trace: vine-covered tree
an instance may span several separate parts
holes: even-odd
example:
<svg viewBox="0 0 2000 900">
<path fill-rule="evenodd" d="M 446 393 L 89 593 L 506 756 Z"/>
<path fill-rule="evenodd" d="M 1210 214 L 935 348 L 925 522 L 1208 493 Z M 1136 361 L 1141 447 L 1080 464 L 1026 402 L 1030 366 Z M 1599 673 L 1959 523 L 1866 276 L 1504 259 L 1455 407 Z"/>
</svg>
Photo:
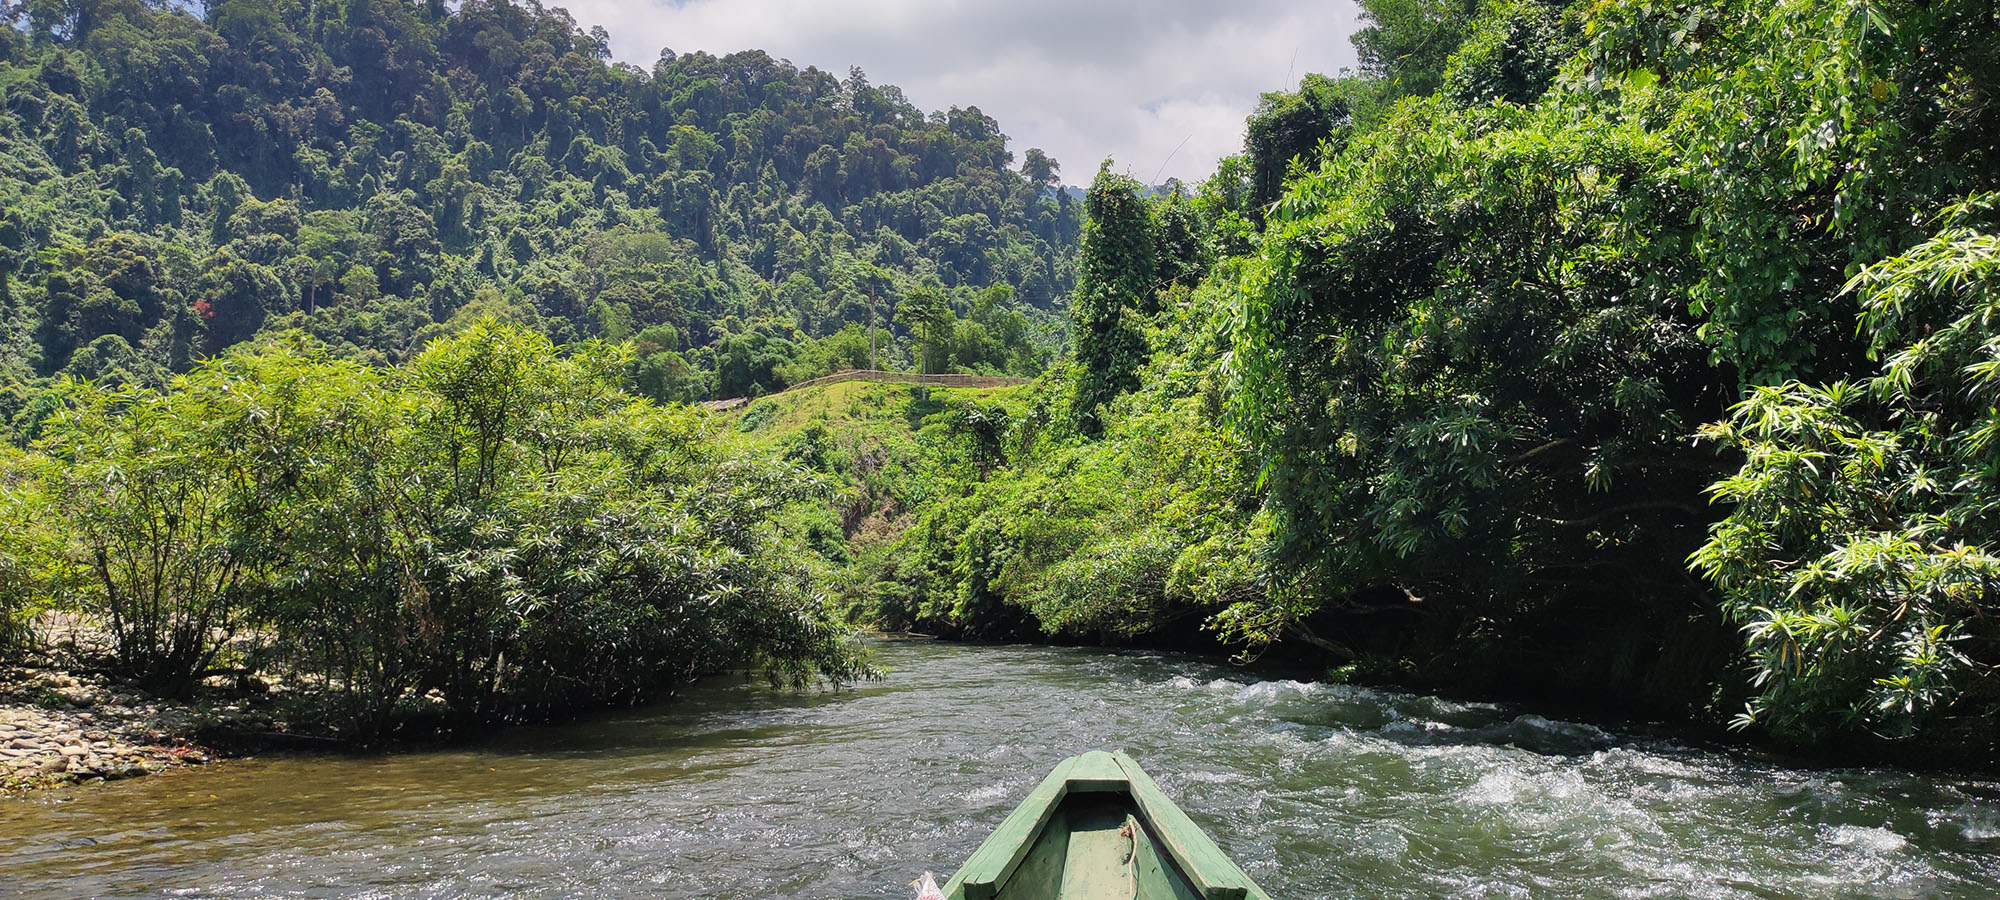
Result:
<svg viewBox="0 0 2000 900">
<path fill-rule="evenodd" d="M 1136 180 L 1112 172 L 1107 158 L 1090 186 L 1086 201 L 1087 219 L 1079 256 L 1077 288 L 1071 306 L 1078 370 L 1071 409 L 1083 429 L 1094 432 L 1101 426 L 1100 408 L 1119 394 L 1138 386 L 1138 369 L 1145 363 L 1146 347 L 1140 328 L 1141 320 L 1157 307 L 1156 263 L 1151 217 Z"/>
</svg>

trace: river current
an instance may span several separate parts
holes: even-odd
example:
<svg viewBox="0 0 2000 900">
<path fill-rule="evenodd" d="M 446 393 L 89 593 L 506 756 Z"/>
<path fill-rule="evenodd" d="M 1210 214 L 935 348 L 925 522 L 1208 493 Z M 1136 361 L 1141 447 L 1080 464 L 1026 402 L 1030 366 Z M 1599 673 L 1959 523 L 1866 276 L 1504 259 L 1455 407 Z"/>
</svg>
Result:
<svg viewBox="0 0 2000 900">
<path fill-rule="evenodd" d="M 888 676 L 843 691 L 795 694 L 736 679 L 706 683 L 674 703 L 556 727 L 520 729 L 472 748 L 374 757 L 271 757 L 0 802 L 0 897 L 687 898 L 909 898 L 908 882 L 926 868 L 947 876 L 1057 760 L 1091 748 L 1124 748 L 1277 900 L 1333 898 L 1978 898 L 2000 897 L 2000 784 L 1890 771 L 1806 770 L 1540 717 L 1518 709 L 1338 685 L 1259 678 L 1228 666 L 1170 655 L 890 641 L 876 647 Z"/>
</svg>

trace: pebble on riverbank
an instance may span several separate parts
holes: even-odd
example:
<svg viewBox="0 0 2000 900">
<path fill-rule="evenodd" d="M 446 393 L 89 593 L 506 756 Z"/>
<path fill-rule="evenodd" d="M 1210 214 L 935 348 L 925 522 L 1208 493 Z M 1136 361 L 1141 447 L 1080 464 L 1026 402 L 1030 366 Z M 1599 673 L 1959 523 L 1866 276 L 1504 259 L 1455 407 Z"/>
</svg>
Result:
<svg viewBox="0 0 2000 900">
<path fill-rule="evenodd" d="M 195 711 L 185 705 L 151 698 L 111 684 L 52 669 L 19 667 L 0 669 L 0 792 L 14 793 L 64 784 L 112 780 L 144 775 L 177 766 L 207 763 L 213 754 L 191 741 Z"/>
</svg>

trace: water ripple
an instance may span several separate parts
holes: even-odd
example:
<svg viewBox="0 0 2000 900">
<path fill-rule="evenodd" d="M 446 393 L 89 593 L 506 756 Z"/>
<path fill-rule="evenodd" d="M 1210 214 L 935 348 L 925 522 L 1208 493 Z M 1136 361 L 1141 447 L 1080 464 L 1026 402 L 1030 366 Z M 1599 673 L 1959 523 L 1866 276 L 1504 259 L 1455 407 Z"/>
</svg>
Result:
<svg viewBox="0 0 2000 900">
<path fill-rule="evenodd" d="M 265 758 L 0 804 L 0 895 L 29 897 L 690 898 L 901 898 L 918 871 L 950 872 L 1057 760 L 1089 748 L 1125 747 L 1277 898 L 1726 898 L 1993 897 L 2000 882 L 2000 786 L 1886 772 L 1789 770 L 1502 707 L 1357 687 L 1249 677 L 1239 670 L 1167 654 L 889 642 L 879 652 L 894 672 L 883 682 L 802 697 L 738 678 L 704 685 L 676 704 L 554 728 L 524 729 L 477 748 L 373 758 Z"/>
</svg>

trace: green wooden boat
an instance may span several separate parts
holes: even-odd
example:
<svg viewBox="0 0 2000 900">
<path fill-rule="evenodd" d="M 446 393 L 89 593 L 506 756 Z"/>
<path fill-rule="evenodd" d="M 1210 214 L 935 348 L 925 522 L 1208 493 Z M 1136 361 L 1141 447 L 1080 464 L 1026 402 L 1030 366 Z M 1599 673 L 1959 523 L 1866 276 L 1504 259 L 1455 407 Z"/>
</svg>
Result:
<svg viewBox="0 0 2000 900">
<path fill-rule="evenodd" d="M 1136 762 L 1122 752 L 1094 751 L 1060 762 L 967 861 L 942 889 L 950 900 L 1271 900 L 1157 786 Z"/>
</svg>

